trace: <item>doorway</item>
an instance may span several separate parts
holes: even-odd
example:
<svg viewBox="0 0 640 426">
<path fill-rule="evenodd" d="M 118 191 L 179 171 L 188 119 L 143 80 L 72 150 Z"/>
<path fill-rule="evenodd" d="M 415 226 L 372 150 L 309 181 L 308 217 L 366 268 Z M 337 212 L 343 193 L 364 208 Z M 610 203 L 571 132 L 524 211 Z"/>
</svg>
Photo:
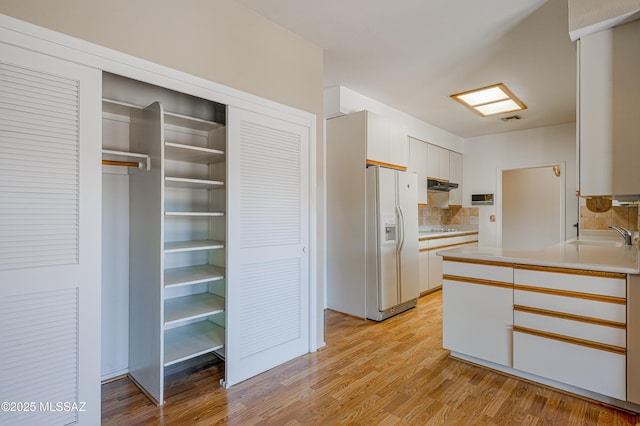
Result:
<svg viewBox="0 0 640 426">
<path fill-rule="evenodd" d="M 502 248 L 531 250 L 543 248 L 565 240 L 565 189 L 564 163 L 558 164 L 503 170 L 499 171 L 500 192 L 498 198 L 499 205 L 498 210 L 500 219 L 498 229 L 498 240 Z"/>
</svg>

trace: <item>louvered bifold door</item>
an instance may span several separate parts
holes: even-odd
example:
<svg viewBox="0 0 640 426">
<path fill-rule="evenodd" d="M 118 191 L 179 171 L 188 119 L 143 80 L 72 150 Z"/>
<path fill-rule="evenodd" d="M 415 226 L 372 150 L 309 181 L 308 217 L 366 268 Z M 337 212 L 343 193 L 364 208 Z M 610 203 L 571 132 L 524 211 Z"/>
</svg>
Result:
<svg viewBox="0 0 640 426">
<path fill-rule="evenodd" d="M 0 43 L 0 404 L 0 425 L 35 425 L 100 424 L 100 410 L 100 124 L 101 75 L 98 71 Z"/>
<path fill-rule="evenodd" d="M 226 385 L 230 386 L 309 351 L 309 128 L 280 119 L 229 107 L 228 112 L 228 145 L 227 150 L 228 172 L 227 311 Z"/>
</svg>

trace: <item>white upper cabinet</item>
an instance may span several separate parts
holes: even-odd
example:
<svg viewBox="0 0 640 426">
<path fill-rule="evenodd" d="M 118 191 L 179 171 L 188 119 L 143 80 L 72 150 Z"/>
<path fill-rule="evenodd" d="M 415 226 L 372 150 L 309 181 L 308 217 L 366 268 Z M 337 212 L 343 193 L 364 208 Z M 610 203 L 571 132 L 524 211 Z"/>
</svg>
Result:
<svg viewBox="0 0 640 426">
<path fill-rule="evenodd" d="M 449 151 L 436 145 L 428 144 L 428 150 L 427 154 L 428 158 L 428 163 L 427 170 L 429 178 L 431 178 L 446 181 L 450 181 L 450 166 Z"/>
<path fill-rule="evenodd" d="M 640 20 L 587 36 L 579 40 L 578 78 L 579 82 L 578 94 L 579 188 L 581 196 L 624 195 L 633 195 L 640 194 L 640 168 L 637 164 L 640 153 L 640 121 L 637 116 L 640 109 L 640 57 L 637 49 L 640 44 Z"/>
<path fill-rule="evenodd" d="M 427 204 L 427 178 L 428 174 L 427 169 L 428 144 L 420 140 L 409 137 L 409 152 L 408 171 L 416 173 L 418 185 L 417 188 L 418 193 L 417 194 L 418 204 Z"/>
<path fill-rule="evenodd" d="M 449 152 L 450 176 L 450 181 L 459 185 L 458 189 L 454 189 L 449 192 L 449 205 L 455 205 L 462 206 L 462 176 L 463 158 L 462 154 L 455 152 Z"/>
<path fill-rule="evenodd" d="M 407 170 L 407 155 L 408 145 L 406 128 L 400 124 L 381 116 L 365 110 L 366 117 L 367 145 L 367 163 L 403 170 Z"/>
</svg>

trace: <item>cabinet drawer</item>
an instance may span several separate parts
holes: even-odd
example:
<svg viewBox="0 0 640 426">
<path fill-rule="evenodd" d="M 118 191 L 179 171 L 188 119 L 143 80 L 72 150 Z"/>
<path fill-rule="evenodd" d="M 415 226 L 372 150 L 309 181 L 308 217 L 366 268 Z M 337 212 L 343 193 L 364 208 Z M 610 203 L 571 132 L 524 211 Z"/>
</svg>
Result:
<svg viewBox="0 0 640 426">
<path fill-rule="evenodd" d="M 614 346 L 620 348 L 626 348 L 626 327 L 624 323 L 603 322 L 599 323 L 587 317 L 561 317 L 552 312 L 546 311 L 542 314 L 527 309 L 516 305 L 514 308 L 514 325 L 583 340 L 593 342 Z"/>
<path fill-rule="evenodd" d="M 573 297 L 527 290 L 522 290 L 516 284 L 514 294 L 514 305 L 529 307 L 564 313 L 599 319 L 622 323 L 626 323 L 626 305 L 623 299 L 614 299 L 616 303 L 577 297 Z"/>
<path fill-rule="evenodd" d="M 443 274 L 452 276 L 474 278 L 484 280 L 494 281 L 500 283 L 505 283 L 511 287 L 513 280 L 513 267 L 509 264 L 502 264 L 505 266 L 500 266 L 496 263 L 491 264 L 473 260 L 448 258 L 445 257 L 443 268 Z"/>
<path fill-rule="evenodd" d="M 517 286 L 529 286 L 564 291 L 622 298 L 626 298 L 626 276 L 623 274 L 593 271 L 585 271 L 569 269 L 539 267 L 526 265 L 514 265 L 514 284 Z"/>
<path fill-rule="evenodd" d="M 513 351 L 514 361 L 513 367 L 519 370 L 622 400 L 626 400 L 626 358 L 625 354 L 616 353 L 538 336 L 518 331 L 514 328 L 513 337 L 514 347 Z"/>
<path fill-rule="evenodd" d="M 466 242 L 466 236 L 456 236 L 454 237 L 450 237 L 428 240 L 429 248 L 433 248 L 444 247 L 454 245 L 461 244 Z"/>
</svg>

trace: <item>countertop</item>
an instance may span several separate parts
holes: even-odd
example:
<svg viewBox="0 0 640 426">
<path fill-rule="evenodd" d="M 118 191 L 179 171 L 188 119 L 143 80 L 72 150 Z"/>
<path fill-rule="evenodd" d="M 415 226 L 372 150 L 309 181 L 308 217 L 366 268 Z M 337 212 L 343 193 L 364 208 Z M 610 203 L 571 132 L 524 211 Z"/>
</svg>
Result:
<svg viewBox="0 0 640 426">
<path fill-rule="evenodd" d="M 617 239 L 593 239 L 571 240 L 538 250 L 522 250 L 463 246 L 456 248 L 438 250 L 436 254 L 443 256 L 450 257 L 523 264 L 603 271 L 636 274 L 640 273 L 640 267 L 638 246 L 625 246 L 621 238 Z"/>
</svg>

